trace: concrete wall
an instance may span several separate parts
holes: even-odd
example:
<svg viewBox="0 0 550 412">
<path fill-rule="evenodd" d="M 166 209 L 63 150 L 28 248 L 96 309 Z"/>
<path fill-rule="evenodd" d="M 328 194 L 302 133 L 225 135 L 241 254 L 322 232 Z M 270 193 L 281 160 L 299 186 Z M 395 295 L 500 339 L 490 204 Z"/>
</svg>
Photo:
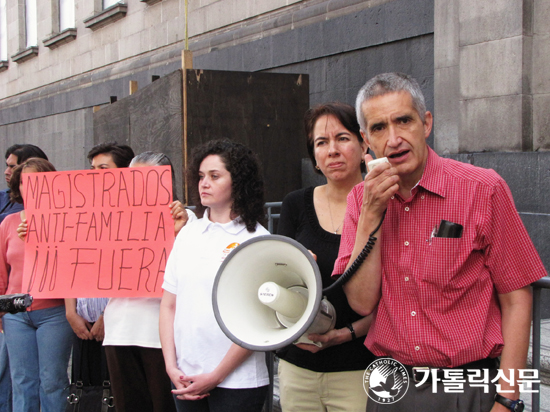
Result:
<svg viewBox="0 0 550 412">
<path fill-rule="evenodd" d="M 291 72 L 310 74 L 310 104 L 335 99 L 353 103 L 356 91 L 369 77 L 380 71 L 397 70 L 410 72 L 421 81 L 430 109 L 433 105 L 433 0 L 420 0 L 412 6 L 409 1 L 311 0 L 286 6 L 224 28 L 193 36 L 189 46 L 194 52 L 194 68 L 226 70 Z M 129 82 L 134 79 L 142 87 L 151 83 L 153 75 L 163 76 L 181 67 L 181 53 L 184 43 L 180 41 L 175 43 L 65 78 L 61 81 L 46 81 L 40 72 L 25 75 L 6 85 L 6 79 L 29 63 L 47 61 L 50 56 L 40 48 L 38 56 L 19 65 L 11 62 L 8 70 L 0 73 L 0 87 L 26 87 L 33 82 L 41 83 L 40 87 L 7 96 L 0 100 L 0 153 L 13 142 L 25 142 L 39 144 L 55 161 L 56 167 L 61 170 L 87 167 L 86 154 L 91 147 L 90 130 L 74 127 L 81 122 L 82 113 L 91 113 L 93 106 L 108 104 L 111 95 L 121 99 L 129 95 Z M 135 1 L 128 2 L 128 17 L 88 34 L 89 38 L 106 36 L 115 27 L 131 22 L 143 24 L 130 19 L 130 9 L 140 7 L 143 11 L 141 19 L 157 10 L 163 10 L 178 0 L 164 0 L 152 6 Z M 71 44 L 77 44 L 86 37 L 81 35 L 79 27 L 77 40 L 56 48 L 70 59 Z M 55 66 L 43 70 L 50 76 L 60 76 Z M 206 7 L 222 7 L 225 3 L 221 2 L 199 3 Z M 65 147 L 74 147 L 73 156 L 61 155 Z M 46 127 L 40 129 L 33 126 L 38 120 Z M 60 117 L 73 120 L 60 123 L 55 119 Z M 98 50 L 106 50 L 108 46 L 97 43 Z M 273 8 L 283 3 L 267 2 Z M 75 142 L 72 146 L 65 144 L 70 138 Z M 90 8 L 87 13 L 79 12 L 87 17 L 93 12 Z M 56 139 L 44 138 L 56 135 Z"/>
<path fill-rule="evenodd" d="M 550 103 L 550 27 L 548 23 L 550 17 L 550 0 L 535 0 L 532 7 L 533 11 L 532 50 L 532 70 L 531 87 L 533 98 L 533 125 L 532 129 L 533 135 L 533 144 L 534 150 L 542 149 L 546 150 L 550 149 L 550 117 L 549 113 Z"/>
<path fill-rule="evenodd" d="M 37 145 L 43 149 L 51 162 L 60 170 L 66 170 L 85 169 L 90 167 L 85 155 L 93 145 L 92 108 L 54 114 L 50 116 L 31 119 L 24 121 L 11 123 L 0 126 L 0 151 L 3 155 L 10 145 L 18 143 L 29 143 Z"/>
<path fill-rule="evenodd" d="M 550 123 L 548 116 L 550 81 L 548 59 L 550 48 L 550 30 L 545 18 L 550 16 L 550 0 L 498 0 L 490 2 L 480 2 L 473 0 L 436 0 L 434 31 L 435 98 L 436 102 L 435 147 L 438 152 L 445 153 L 492 151 L 520 151 L 545 150 L 550 148 Z"/>
<path fill-rule="evenodd" d="M 511 190 L 521 217 L 547 269 L 550 269 L 550 205 L 547 192 L 550 180 L 550 128 L 549 106 L 550 102 L 550 29 L 547 22 L 550 17 L 550 0 L 496 0 L 489 2 L 470 0 L 434 0 L 434 83 L 435 115 L 434 146 L 437 152 L 483 167 L 493 168 L 506 180 Z M 550 291 L 543 291 L 543 317 L 550 318 Z"/>
<path fill-rule="evenodd" d="M 282 72 L 305 73 L 310 75 L 310 105 L 335 99 L 353 104 L 358 90 L 370 77 L 385 71 L 402 71 L 412 74 L 420 83 L 426 96 L 428 107 L 433 108 L 433 0 L 417 0 L 413 2 L 401 0 L 374 5 L 340 16 L 327 12 L 315 16 L 312 23 L 253 41 L 228 47 L 197 56 L 195 67 L 214 69 L 254 71 L 263 70 Z"/>
</svg>

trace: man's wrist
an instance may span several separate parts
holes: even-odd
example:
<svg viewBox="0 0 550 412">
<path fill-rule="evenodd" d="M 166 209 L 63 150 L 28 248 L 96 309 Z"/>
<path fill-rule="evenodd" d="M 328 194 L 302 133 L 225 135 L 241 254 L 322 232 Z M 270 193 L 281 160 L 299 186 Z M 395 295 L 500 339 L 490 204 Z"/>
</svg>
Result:
<svg viewBox="0 0 550 412">
<path fill-rule="evenodd" d="M 505 397 L 497 393 L 495 396 L 495 402 L 496 402 L 504 406 L 513 412 L 523 412 L 524 408 L 524 404 L 522 400 L 520 399 L 513 400 Z"/>
</svg>

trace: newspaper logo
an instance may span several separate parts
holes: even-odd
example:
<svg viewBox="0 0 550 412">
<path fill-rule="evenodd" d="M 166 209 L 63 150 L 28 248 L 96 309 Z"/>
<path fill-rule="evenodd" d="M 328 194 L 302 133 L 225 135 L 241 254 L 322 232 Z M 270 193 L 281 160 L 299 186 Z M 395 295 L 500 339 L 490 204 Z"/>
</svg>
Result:
<svg viewBox="0 0 550 412">
<path fill-rule="evenodd" d="M 407 371 L 401 363 L 391 358 L 380 358 L 371 363 L 365 371 L 363 381 L 364 388 L 370 399 L 381 404 L 391 404 L 400 400 L 407 392 L 409 385 L 409 376 Z"/>
</svg>

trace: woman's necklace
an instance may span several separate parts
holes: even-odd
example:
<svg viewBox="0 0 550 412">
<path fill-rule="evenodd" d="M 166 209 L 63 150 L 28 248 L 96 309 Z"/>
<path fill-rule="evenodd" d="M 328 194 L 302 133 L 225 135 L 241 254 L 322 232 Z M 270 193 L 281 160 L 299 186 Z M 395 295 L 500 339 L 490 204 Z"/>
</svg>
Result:
<svg viewBox="0 0 550 412">
<path fill-rule="evenodd" d="M 327 193 L 325 192 L 329 209 L 329 213 L 330 215 L 332 228 L 334 229 L 334 234 L 337 234 L 338 231 L 341 227 L 343 225 L 344 219 L 342 219 L 342 221 L 335 230 L 334 227 L 333 216 L 332 214 L 330 201 Z"/>
</svg>

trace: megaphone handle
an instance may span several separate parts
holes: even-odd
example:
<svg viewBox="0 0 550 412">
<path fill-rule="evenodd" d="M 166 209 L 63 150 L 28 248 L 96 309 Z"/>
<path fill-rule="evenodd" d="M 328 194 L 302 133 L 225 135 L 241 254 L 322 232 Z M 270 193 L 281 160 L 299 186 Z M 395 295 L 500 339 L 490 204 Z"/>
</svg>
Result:
<svg viewBox="0 0 550 412">
<path fill-rule="evenodd" d="M 364 247 L 350 267 L 340 276 L 340 278 L 331 285 L 324 289 L 323 290 L 323 294 L 329 294 L 338 288 L 343 286 L 356 272 L 368 255 L 373 248 L 377 239 L 374 235 L 380 228 L 384 220 L 386 213 L 387 208 L 384 212 L 380 222 L 373 232 L 369 235 L 369 239 Z"/>
<path fill-rule="evenodd" d="M 300 343 L 314 345 L 320 348 L 323 346 L 321 342 L 315 342 L 307 338 L 307 333 L 308 335 L 307 331 L 306 334 L 300 336 L 297 340 L 292 343 L 295 345 Z"/>
</svg>

